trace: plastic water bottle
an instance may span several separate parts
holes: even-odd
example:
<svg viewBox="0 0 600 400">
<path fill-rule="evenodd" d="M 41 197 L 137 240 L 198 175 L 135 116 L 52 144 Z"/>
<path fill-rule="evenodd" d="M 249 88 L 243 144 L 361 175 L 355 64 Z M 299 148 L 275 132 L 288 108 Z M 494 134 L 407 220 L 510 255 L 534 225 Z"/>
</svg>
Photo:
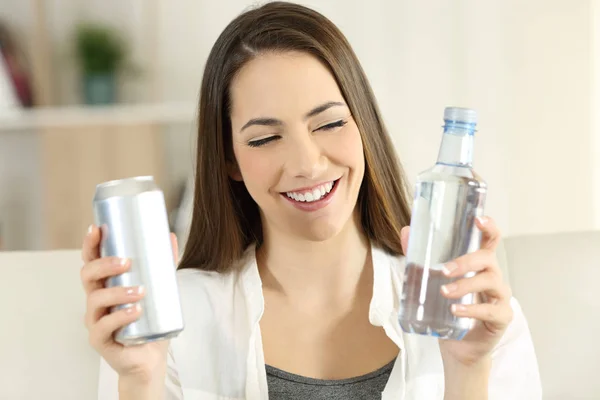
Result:
<svg viewBox="0 0 600 400">
<path fill-rule="evenodd" d="M 451 300 L 442 295 L 441 286 L 459 278 L 447 279 L 441 270 L 445 263 L 480 248 L 481 234 L 475 223 L 475 218 L 483 215 L 487 186 L 472 168 L 473 142 L 477 119 L 476 111 L 470 109 L 449 107 L 444 112 L 444 132 L 436 164 L 418 176 L 415 190 L 404 280 L 399 320 L 402 329 L 406 332 L 433 336 L 446 339 L 462 339 L 472 326 L 474 320 L 467 318 L 458 318 L 451 313 L 451 304 L 473 304 L 474 294 L 467 295 L 459 299 Z"/>
</svg>

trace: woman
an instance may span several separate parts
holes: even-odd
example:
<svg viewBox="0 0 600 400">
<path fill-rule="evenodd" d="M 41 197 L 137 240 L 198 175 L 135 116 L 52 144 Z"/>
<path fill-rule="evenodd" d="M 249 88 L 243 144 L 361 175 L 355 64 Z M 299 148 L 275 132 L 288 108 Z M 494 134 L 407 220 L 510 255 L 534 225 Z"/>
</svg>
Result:
<svg viewBox="0 0 600 400">
<path fill-rule="evenodd" d="M 99 230 L 93 226 L 84 240 L 82 280 L 88 294 L 87 324 L 91 343 L 103 358 L 99 391 L 101 399 L 334 399 L 540 399 L 539 379 L 532 344 L 524 317 L 501 277 L 494 251 L 501 235 L 489 217 L 478 222 L 484 238 L 482 249 L 446 265 L 454 277 L 476 270 L 479 274 L 443 291 L 448 298 L 475 292 L 485 294 L 490 302 L 455 311 L 457 315 L 476 318 L 479 322 L 462 341 L 444 341 L 402 333 L 397 320 L 404 252 L 408 235 L 409 207 L 404 178 L 366 78 L 353 51 L 339 30 L 322 15 L 299 5 L 277 2 L 246 12 L 231 22 L 216 42 L 207 61 L 201 89 L 195 200 L 190 234 L 178 274 L 187 329 L 175 340 L 125 348 L 112 341 L 112 332 L 140 316 L 139 306 L 107 315 L 108 307 L 140 300 L 144 292 L 135 288 L 103 289 L 101 280 L 127 270 L 129 261 L 98 257 Z"/>
</svg>

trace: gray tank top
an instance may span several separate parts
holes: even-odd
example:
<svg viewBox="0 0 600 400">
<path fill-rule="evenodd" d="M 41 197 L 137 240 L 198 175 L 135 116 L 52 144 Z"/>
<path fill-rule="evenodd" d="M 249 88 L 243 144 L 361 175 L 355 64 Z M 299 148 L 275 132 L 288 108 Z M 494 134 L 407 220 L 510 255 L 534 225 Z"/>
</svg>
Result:
<svg viewBox="0 0 600 400">
<path fill-rule="evenodd" d="M 269 400 L 326 400 L 379 400 L 390 376 L 395 360 L 388 364 L 378 370 L 362 376 L 338 380 L 323 380 L 306 377 L 289 373 L 268 365 L 266 366 Z"/>
</svg>

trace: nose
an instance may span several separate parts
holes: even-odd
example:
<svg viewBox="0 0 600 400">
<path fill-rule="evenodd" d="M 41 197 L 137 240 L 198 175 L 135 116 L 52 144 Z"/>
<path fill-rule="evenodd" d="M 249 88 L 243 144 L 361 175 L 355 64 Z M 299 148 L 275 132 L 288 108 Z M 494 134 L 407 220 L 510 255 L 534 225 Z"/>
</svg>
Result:
<svg viewBox="0 0 600 400">
<path fill-rule="evenodd" d="M 308 135 L 304 134 L 299 138 L 291 143 L 286 164 L 287 168 L 289 174 L 295 177 L 310 179 L 315 179 L 321 176 L 325 171 L 327 167 L 327 159 L 323 152 L 323 150 L 312 135 Z"/>
</svg>

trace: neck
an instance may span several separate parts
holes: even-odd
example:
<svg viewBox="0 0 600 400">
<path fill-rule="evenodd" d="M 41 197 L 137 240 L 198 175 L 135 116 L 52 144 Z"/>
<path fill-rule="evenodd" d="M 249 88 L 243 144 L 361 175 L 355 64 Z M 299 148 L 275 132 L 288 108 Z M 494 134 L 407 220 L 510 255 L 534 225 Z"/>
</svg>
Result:
<svg viewBox="0 0 600 400">
<path fill-rule="evenodd" d="M 473 142 L 474 124 L 447 123 L 444 129 L 443 137 L 438 156 L 437 163 L 454 166 L 467 167 L 472 167 L 473 149 Z"/>
<path fill-rule="evenodd" d="M 264 289 L 274 291 L 291 300 L 306 301 L 331 304 L 340 301 L 351 301 L 356 298 L 357 292 L 372 291 L 372 274 L 370 270 L 370 243 L 361 231 L 358 216 L 351 218 L 341 232 L 327 240 L 318 242 L 291 237 L 282 233 L 272 231 L 264 225 L 264 240 L 256 255 Z"/>
</svg>

